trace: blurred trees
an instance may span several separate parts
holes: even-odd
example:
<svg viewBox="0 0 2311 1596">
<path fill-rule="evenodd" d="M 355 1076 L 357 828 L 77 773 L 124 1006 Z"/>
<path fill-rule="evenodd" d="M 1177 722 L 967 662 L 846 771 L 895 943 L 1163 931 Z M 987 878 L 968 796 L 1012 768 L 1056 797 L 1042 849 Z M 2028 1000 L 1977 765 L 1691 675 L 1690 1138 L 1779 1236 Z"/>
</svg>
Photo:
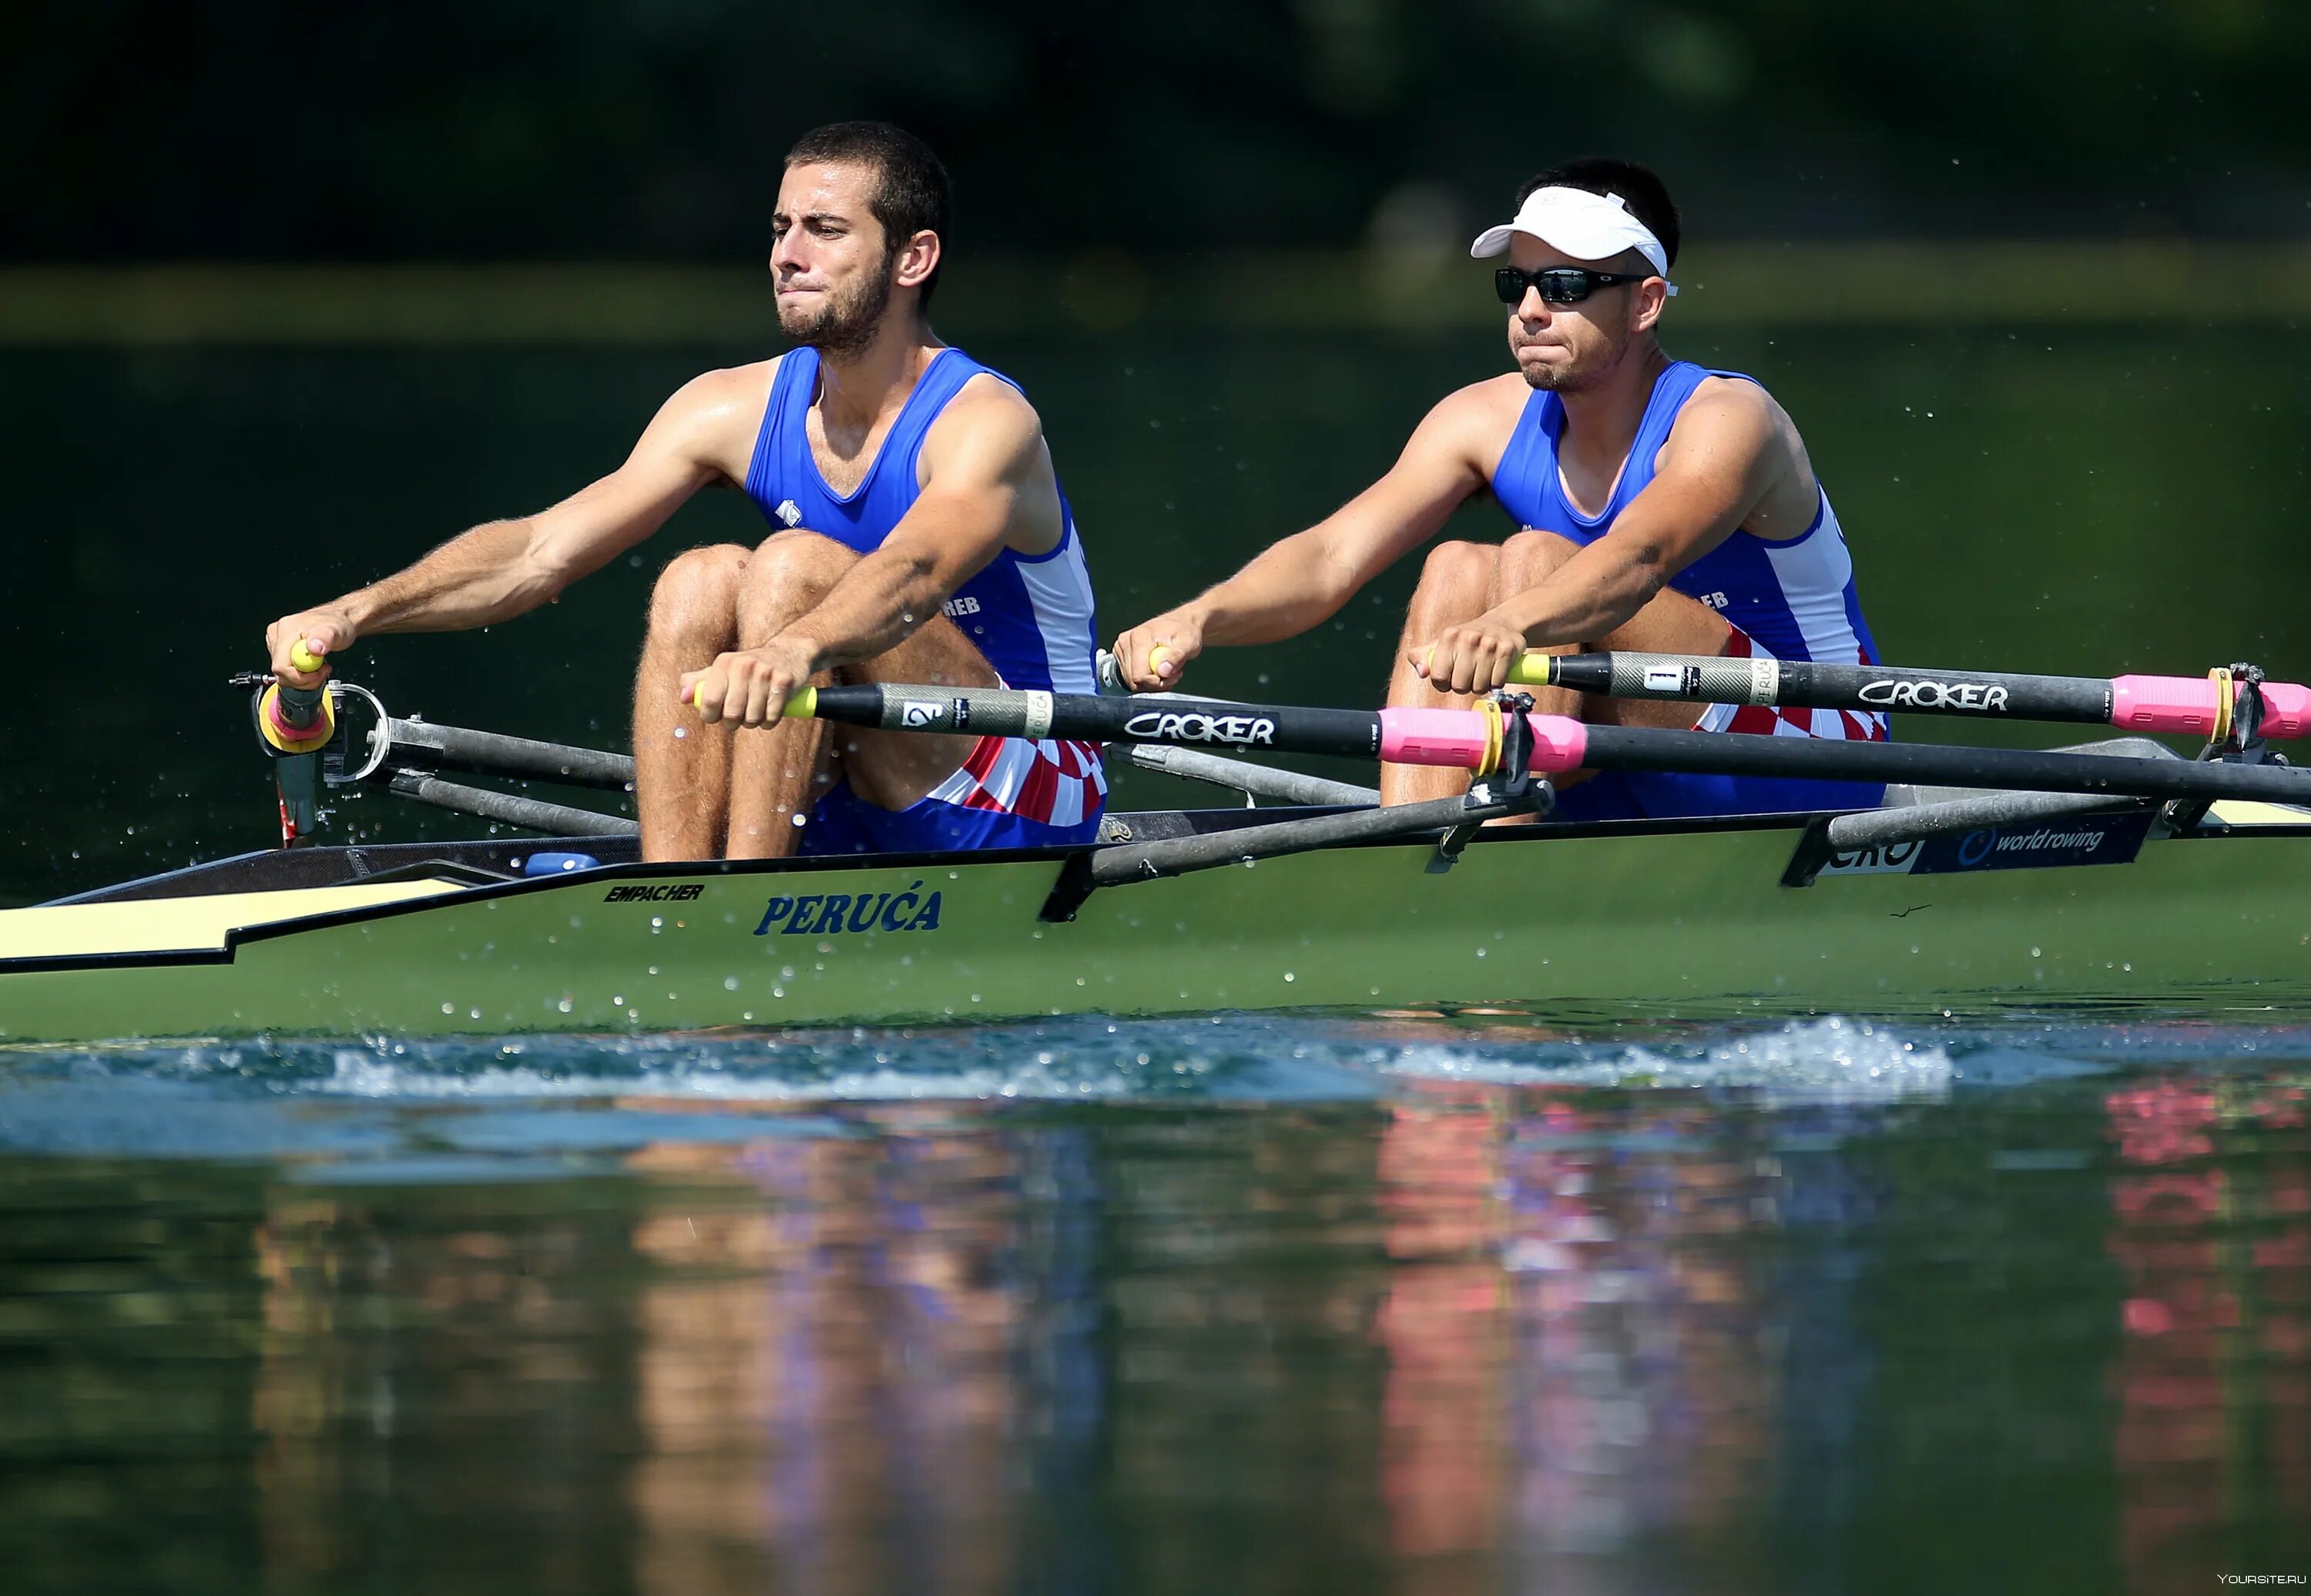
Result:
<svg viewBox="0 0 2311 1596">
<path fill-rule="evenodd" d="M 1547 160 L 1601 148 L 1661 165 L 1698 233 L 1748 238 L 1854 236 L 2299 236 L 2311 230 L 2311 135 L 2295 103 L 2311 52 L 2311 5 L 2288 0 L 1276 0 L 1104 8 L 1072 0 L 367 0 L 321 6 L 266 0 L 33 0 L 15 10 L 0 78 L 0 257 L 17 261 L 179 258 L 701 258 L 758 253 L 783 148 L 811 124 L 859 114 L 894 118 L 929 137 L 956 171 L 964 238 L 995 252 L 1441 241 L 1501 207 L 1513 184 Z"/>
</svg>

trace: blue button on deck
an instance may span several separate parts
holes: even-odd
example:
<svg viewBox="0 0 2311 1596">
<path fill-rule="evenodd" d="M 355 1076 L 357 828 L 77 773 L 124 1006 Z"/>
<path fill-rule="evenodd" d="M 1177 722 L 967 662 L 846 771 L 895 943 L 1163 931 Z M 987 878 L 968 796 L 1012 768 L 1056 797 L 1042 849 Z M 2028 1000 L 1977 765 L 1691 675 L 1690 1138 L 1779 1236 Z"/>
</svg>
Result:
<svg viewBox="0 0 2311 1596">
<path fill-rule="evenodd" d="M 534 877 L 600 868 L 600 861 L 593 856 L 580 852 L 556 852 L 533 853 L 522 865 L 523 875 Z"/>
</svg>

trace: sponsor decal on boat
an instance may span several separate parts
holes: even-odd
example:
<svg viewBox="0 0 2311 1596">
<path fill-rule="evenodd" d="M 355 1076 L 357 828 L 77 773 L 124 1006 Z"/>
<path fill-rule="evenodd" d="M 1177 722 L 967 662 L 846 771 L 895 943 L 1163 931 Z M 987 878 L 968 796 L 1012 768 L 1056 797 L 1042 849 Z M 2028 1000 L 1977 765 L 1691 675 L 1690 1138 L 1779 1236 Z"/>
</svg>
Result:
<svg viewBox="0 0 2311 1596">
<path fill-rule="evenodd" d="M 1923 842 L 1915 840 L 1843 851 L 1832 855 L 1831 860 L 1820 873 L 1825 875 L 1840 874 L 1844 875 L 1907 873 L 1914 865 Z"/>
<path fill-rule="evenodd" d="M 603 900 L 606 903 L 650 902 L 687 902 L 700 898 L 703 890 L 703 883 L 661 884 L 633 884 L 611 887 Z"/>
<path fill-rule="evenodd" d="M 1150 711 L 1133 716 L 1125 722 L 1124 734 L 1135 738 L 1228 744 L 1240 746 L 1272 746 L 1277 727 L 1268 716 Z"/>
<path fill-rule="evenodd" d="M 1995 713 L 2007 709 L 2010 694 L 2006 687 L 1973 683 L 1946 683 L 1931 680 L 1916 681 L 1881 680 L 1865 683 L 1857 693 L 1863 703 L 1897 708 L 1942 709 Z"/>
<path fill-rule="evenodd" d="M 943 900 L 938 890 L 922 895 L 920 879 L 902 893 L 833 894 L 772 896 L 753 934 L 758 937 L 778 934 L 799 936 L 938 930 Z"/>
<path fill-rule="evenodd" d="M 1942 836 L 1892 842 L 1833 853 L 1818 873 L 1822 876 L 1884 874 L 1935 875 L 2002 869 L 2127 863 L 2135 859 L 2147 837 L 2153 815 L 2142 813 L 2071 817 L 2006 827 L 1985 827 Z"/>
</svg>

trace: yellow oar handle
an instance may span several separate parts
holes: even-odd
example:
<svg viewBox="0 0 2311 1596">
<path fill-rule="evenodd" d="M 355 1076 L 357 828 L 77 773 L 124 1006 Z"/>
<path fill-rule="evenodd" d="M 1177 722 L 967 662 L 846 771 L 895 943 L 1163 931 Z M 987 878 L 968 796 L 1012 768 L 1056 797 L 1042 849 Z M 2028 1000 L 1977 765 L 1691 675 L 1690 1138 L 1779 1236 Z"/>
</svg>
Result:
<svg viewBox="0 0 2311 1596">
<path fill-rule="evenodd" d="M 1551 662 L 1556 657 L 1540 651 L 1530 650 L 1525 652 L 1510 667 L 1507 677 L 1508 685 L 1544 686 L 1552 685 Z M 1429 658 L 1433 659 L 1434 647 L 1429 650 Z"/>
<path fill-rule="evenodd" d="M 301 638 L 293 641 L 290 652 L 290 660 L 294 668 L 301 672 L 309 673 L 320 669 L 325 662 L 323 657 L 313 652 L 309 646 L 309 640 Z"/>
<path fill-rule="evenodd" d="M 814 718 L 815 713 L 816 688 L 806 685 L 789 698 L 782 712 L 786 717 Z M 694 683 L 687 701 L 692 706 L 703 709 L 699 695 L 703 685 L 703 676 Z"/>
<path fill-rule="evenodd" d="M 1167 646 L 1158 643 L 1150 648 L 1147 658 L 1147 673 L 1152 676 L 1160 676 L 1160 665 L 1172 657 L 1172 651 Z"/>
</svg>

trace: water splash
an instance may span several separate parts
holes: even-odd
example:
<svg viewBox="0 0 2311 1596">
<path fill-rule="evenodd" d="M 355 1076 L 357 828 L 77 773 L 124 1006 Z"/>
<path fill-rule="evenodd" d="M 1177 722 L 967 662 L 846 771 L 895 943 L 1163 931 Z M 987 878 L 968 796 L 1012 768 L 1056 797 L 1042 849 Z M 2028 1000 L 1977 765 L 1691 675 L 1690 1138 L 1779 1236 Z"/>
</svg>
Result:
<svg viewBox="0 0 2311 1596">
<path fill-rule="evenodd" d="M 2174 1063 L 2208 1069 L 2311 1057 L 2311 1028 L 2176 1021 L 2123 1024 L 2061 1016 L 1993 1027 L 1833 1017 L 1755 1027 L 1660 1025 L 1570 1032 L 1522 1017 L 1222 1016 L 1190 1020 L 1065 1019 L 1004 1025 L 634 1036 L 267 1042 L 141 1049 L 0 1051 L 0 1149 L 48 1154 L 354 1161 L 451 1154 L 458 1170 L 540 1155 L 586 1159 L 657 1142 L 734 1141 L 766 1136 L 852 1134 L 878 1104 L 1203 1106 L 1368 1102 L 1432 1090 L 1436 1083 L 1513 1091 L 1569 1087 L 1729 1096 L 1770 1112 L 1936 1103 L 1961 1091 L 1989 1091 Z"/>
<path fill-rule="evenodd" d="M 1874 1102 L 1945 1097 L 1961 1077 L 1961 1068 L 1945 1047 L 1910 1040 L 1871 1022 L 1833 1018 L 1785 1024 L 1782 1028 L 1688 1042 L 1554 1049 L 1555 1057 L 1519 1060 L 1494 1048 L 1420 1047 L 1404 1050 L 1380 1067 L 1395 1076 L 1503 1085 L 1675 1089 L 1737 1089 L 1773 1104 Z"/>
</svg>

